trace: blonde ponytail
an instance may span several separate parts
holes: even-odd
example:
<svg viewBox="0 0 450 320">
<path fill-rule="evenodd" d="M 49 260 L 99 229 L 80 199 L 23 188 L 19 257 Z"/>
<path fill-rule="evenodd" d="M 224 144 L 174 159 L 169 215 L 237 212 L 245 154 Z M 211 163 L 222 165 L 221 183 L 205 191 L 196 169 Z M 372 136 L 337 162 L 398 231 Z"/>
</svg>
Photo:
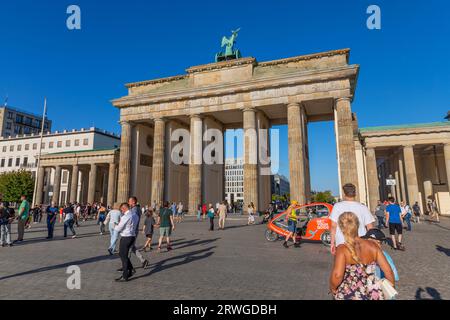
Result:
<svg viewBox="0 0 450 320">
<path fill-rule="evenodd" d="M 361 261 L 355 249 L 356 243 L 355 239 L 358 237 L 359 221 L 357 216 L 352 212 L 346 212 L 341 214 L 338 221 L 339 226 L 344 236 L 346 246 L 349 250 L 354 261 L 361 264 Z"/>
</svg>

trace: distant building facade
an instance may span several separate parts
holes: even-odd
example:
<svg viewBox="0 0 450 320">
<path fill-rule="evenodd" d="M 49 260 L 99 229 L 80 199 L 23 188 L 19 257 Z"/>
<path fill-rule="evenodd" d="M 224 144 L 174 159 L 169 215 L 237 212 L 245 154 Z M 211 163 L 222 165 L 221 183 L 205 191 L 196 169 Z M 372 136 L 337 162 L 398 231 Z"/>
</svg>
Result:
<svg viewBox="0 0 450 320">
<path fill-rule="evenodd" d="M 378 200 L 384 200 L 391 196 L 412 206 L 417 201 L 423 212 L 428 210 L 428 202 L 435 201 L 440 214 L 450 216 L 450 120 L 440 122 L 359 128 L 355 137 L 355 144 L 359 182 L 359 192 L 361 201 L 369 205 L 370 209 L 374 210 Z M 450 119 L 448 113 L 446 119 Z"/>
<path fill-rule="evenodd" d="M 225 197 L 228 203 L 235 203 L 244 201 L 244 184 L 243 161 L 242 157 L 235 159 L 225 159 Z"/>
<path fill-rule="evenodd" d="M 281 175 L 276 174 L 271 176 L 271 189 L 272 195 L 279 195 L 281 196 L 286 195 L 290 193 L 290 184 L 288 178 L 282 175 Z"/>
<path fill-rule="evenodd" d="M 2 106 L 0 109 L 0 136 L 5 137 L 34 134 L 38 134 L 41 132 L 42 124 L 42 116 L 36 115 L 19 109 L 6 106 Z M 44 125 L 44 132 L 51 132 L 52 121 L 47 119 Z"/>
<path fill-rule="evenodd" d="M 108 150 L 115 150 L 119 148 L 120 144 L 120 136 L 97 128 L 75 130 L 49 133 L 44 134 L 42 144 L 41 154 L 43 159 L 52 155 L 52 166 L 45 167 L 43 171 L 43 181 L 41 202 L 46 204 L 50 203 L 52 199 L 56 199 L 58 204 L 63 204 L 69 200 L 69 189 L 72 169 L 63 162 L 58 163 L 53 155 L 66 155 L 63 157 L 59 157 L 62 161 L 69 156 L 75 159 L 75 153 L 84 153 L 84 157 L 93 153 Z M 31 172 L 34 179 L 37 175 L 37 163 L 39 151 L 40 134 L 23 135 L 6 138 L 0 138 L 0 174 L 6 172 L 17 171 L 23 169 Z M 83 178 L 80 170 L 77 186 L 78 196 L 84 189 Z M 57 187 L 58 195 L 54 197 L 55 185 L 58 175 L 60 180 L 60 186 Z"/>
</svg>

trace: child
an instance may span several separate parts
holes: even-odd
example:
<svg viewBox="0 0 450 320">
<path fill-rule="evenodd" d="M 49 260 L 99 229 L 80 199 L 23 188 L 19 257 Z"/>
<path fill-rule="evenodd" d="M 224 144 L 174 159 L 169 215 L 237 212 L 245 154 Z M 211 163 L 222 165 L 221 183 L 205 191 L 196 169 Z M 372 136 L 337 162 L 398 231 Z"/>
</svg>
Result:
<svg viewBox="0 0 450 320">
<path fill-rule="evenodd" d="M 144 223 L 143 232 L 145 236 L 147 239 L 145 244 L 143 248 L 142 248 L 144 252 L 145 252 L 147 248 L 152 251 L 151 244 L 152 246 L 152 239 L 154 228 L 154 224 L 155 226 L 156 222 L 153 216 L 153 212 L 150 208 L 147 210 L 146 217 Z"/>
<path fill-rule="evenodd" d="M 360 238 L 372 240 L 377 243 L 380 247 L 381 248 L 383 242 L 387 240 L 384 234 L 381 230 L 377 229 L 372 229 L 367 232 L 365 236 L 364 236 Z M 395 281 L 398 282 L 399 278 L 397 270 L 393 261 L 389 254 L 385 251 L 383 249 L 383 253 L 389 263 L 390 266 L 394 274 Z M 384 274 L 379 267 L 380 266 L 377 266 L 376 271 L 376 275 L 378 279 L 382 279 L 385 278 Z"/>
</svg>

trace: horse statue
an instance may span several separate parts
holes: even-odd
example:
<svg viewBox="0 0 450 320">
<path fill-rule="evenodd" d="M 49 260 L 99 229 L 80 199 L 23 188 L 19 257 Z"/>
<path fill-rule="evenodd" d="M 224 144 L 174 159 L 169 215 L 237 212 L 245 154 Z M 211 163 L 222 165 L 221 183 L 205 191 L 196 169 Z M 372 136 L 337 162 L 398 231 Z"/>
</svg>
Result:
<svg viewBox="0 0 450 320">
<path fill-rule="evenodd" d="M 222 39 L 222 41 L 221 48 L 226 47 L 225 52 L 221 52 L 216 54 L 216 62 L 227 60 L 242 58 L 239 50 L 234 50 L 234 44 L 236 43 L 236 39 L 238 36 L 238 32 L 240 31 L 240 27 L 236 30 L 232 30 L 232 35 L 228 39 L 225 35 Z"/>
</svg>

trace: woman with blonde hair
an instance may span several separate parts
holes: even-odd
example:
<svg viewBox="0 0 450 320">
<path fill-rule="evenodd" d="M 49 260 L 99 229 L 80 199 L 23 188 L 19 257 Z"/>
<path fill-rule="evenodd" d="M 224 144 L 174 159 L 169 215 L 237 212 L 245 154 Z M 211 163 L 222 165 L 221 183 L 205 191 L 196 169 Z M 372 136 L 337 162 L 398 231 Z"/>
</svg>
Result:
<svg viewBox="0 0 450 320">
<path fill-rule="evenodd" d="M 351 212 L 345 212 L 339 218 L 338 223 L 346 242 L 337 247 L 333 269 L 330 278 L 330 290 L 336 300 L 383 300 L 384 296 L 376 277 L 376 266 L 378 265 L 385 274 L 385 278 L 393 284 L 395 283 L 393 271 L 380 248 L 373 241 L 361 239 L 358 235 L 359 221 L 356 215 Z"/>
</svg>

